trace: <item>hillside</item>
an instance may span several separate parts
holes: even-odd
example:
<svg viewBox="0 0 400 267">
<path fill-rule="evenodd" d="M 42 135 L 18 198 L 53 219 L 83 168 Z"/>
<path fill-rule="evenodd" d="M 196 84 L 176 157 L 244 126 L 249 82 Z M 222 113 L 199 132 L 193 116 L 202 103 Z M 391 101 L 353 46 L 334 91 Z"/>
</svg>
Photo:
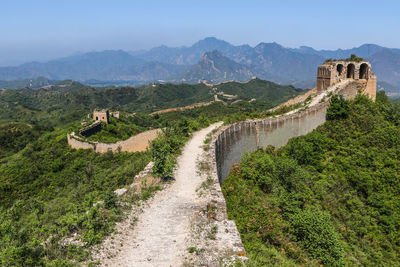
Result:
<svg viewBox="0 0 400 267">
<path fill-rule="evenodd" d="M 0 160 L 0 232 L 0 266 L 74 266 L 79 262 L 86 259 L 88 255 L 88 247 L 99 242 L 103 237 L 111 232 L 116 221 L 121 219 L 123 207 L 116 204 L 116 200 L 113 190 L 129 184 L 134 176 L 145 167 L 150 160 L 150 153 L 138 153 L 100 154 L 87 150 L 73 150 L 68 147 L 65 134 L 69 131 L 65 128 L 43 133 L 37 140 L 31 140 L 24 149 L 10 156 Z M 138 202 L 141 196 L 128 200 L 132 203 Z M 77 233 L 79 237 L 78 242 L 71 242 Z M 146 193 L 151 195 L 151 191 Z"/>
<path fill-rule="evenodd" d="M 204 81 L 211 83 L 219 83 L 225 81 L 232 80 L 241 81 L 245 81 L 249 80 L 252 76 L 251 71 L 247 67 L 236 62 L 226 57 L 216 50 L 212 50 L 214 51 L 204 53 L 202 57 L 198 63 L 192 66 L 183 74 L 182 81 L 192 83 L 198 83 Z"/>
<path fill-rule="evenodd" d="M 309 134 L 290 140 L 288 144 L 278 150 L 267 146 L 266 152 L 261 150 L 244 156 L 241 163 L 234 166 L 229 176 L 222 185 L 230 218 L 235 220 L 239 230 L 252 266 L 319 266 L 323 264 L 327 266 L 395 266 L 399 265 L 400 205 L 398 198 L 400 191 L 400 152 L 400 106 L 394 106 L 381 91 L 375 103 L 362 96 L 350 102 L 339 100 L 328 109 L 328 121 Z"/>
<path fill-rule="evenodd" d="M 37 77 L 39 78 L 29 79 L 18 80 L 6 81 L 0 81 L 0 89 L 8 89 L 27 88 L 31 88 L 31 89 L 35 88 L 39 88 L 41 87 L 50 85 L 55 83 L 56 82 L 43 77 Z"/>
<path fill-rule="evenodd" d="M 275 105 L 282 101 L 281 99 L 289 99 L 294 97 L 305 91 L 298 89 L 291 86 L 285 86 L 276 84 L 272 82 L 266 81 L 257 78 L 251 80 L 246 83 L 232 82 L 224 83 L 214 86 L 218 90 L 224 92 L 225 94 L 236 95 L 241 99 L 249 100 L 254 99 L 261 101 L 265 101 Z"/>
<path fill-rule="evenodd" d="M 392 51 L 387 49 L 383 49 L 375 54 L 370 58 L 371 63 L 374 67 L 376 75 L 382 80 L 390 84 L 399 85 L 400 83 L 400 75 L 399 71 L 400 67 L 400 54 L 395 53 Z"/>
<path fill-rule="evenodd" d="M 213 100 L 214 94 L 211 87 L 201 84 L 192 85 L 186 84 L 157 84 L 138 87 L 109 87 L 95 88 L 72 81 L 63 81 L 49 87 L 33 90 L 29 89 L 5 90 L 0 91 L 0 123 L 11 120 L 15 121 L 53 123 L 61 119 L 66 121 L 75 120 L 84 116 L 95 108 L 107 108 L 129 112 L 150 112 L 168 108 L 184 106 Z M 292 87 L 282 86 L 269 82 L 256 79 L 243 84 L 231 82 L 223 84 L 218 87 L 226 93 L 240 94 L 240 99 L 247 100 L 254 98 L 271 106 L 280 103 L 302 92 Z"/>
<path fill-rule="evenodd" d="M 271 81 L 278 82 L 282 82 L 286 84 L 296 81 L 312 80 L 316 75 L 316 68 L 324 61 L 322 57 L 317 55 L 306 55 L 290 51 L 290 50 L 276 43 L 261 43 L 254 48 L 253 56 L 247 58 L 246 60 L 258 77 L 268 79 L 268 76 L 272 76 Z"/>
<path fill-rule="evenodd" d="M 201 107 L 151 116 L 147 114 L 154 110 L 212 100 L 215 93 L 213 88 L 204 84 L 154 84 L 138 87 L 116 87 L 94 88 L 69 80 L 36 89 L 0 90 L 0 202 L 0 266 L 74 266 L 90 260 L 91 249 L 112 232 L 116 223 L 124 218 L 123 212 L 152 196 L 153 192 L 160 189 L 160 179 L 143 180 L 138 190 L 134 189 L 122 197 L 117 198 L 113 191 L 130 185 L 134 176 L 151 160 L 155 161 L 157 175 L 170 177 L 177 156 L 192 132 L 217 121 L 230 122 L 258 116 L 264 116 L 268 109 L 301 91 L 257 79 L 246 83 L 226 83 L 219 85 L 217 91 L 236 92 L 243 101 L 234 104 L 217 102 Z M 150 128 L 167 128 L 165 135 L 153 144 L 151 152 L 135 153 L 114 153 L 97 154 L 90 150 L 73 150 L 67 144 L 66 134 L 81 128 L 80 122 L 96 107 L 121 110 L 121 120 L 113 119 L 95 138 L 114 142 Z M 246 93 L 258 99 L 249 103 Z M 200 139 L 198 148 L 201 152 L 203 144 Z"/>
</svg>

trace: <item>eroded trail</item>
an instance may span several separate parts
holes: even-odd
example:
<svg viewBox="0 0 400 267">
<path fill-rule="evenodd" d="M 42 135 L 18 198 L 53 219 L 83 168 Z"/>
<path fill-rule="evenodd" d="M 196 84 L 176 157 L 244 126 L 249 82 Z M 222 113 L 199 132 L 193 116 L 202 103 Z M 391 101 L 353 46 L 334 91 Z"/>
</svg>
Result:
<svg viewBox="0 0 400 267">
<path fill-rule="evenodd" d="M 192 138 L 188 141 L 183 150 L 182 154 L 178 159 L 178 165 L 175 174 L 175 181 L 169 187 L 162 191 L 157 193 L 148 206 L 140 216 L 138 221 L 134 229 L 125 240 L 125 241 L 116 257 L 102 260 L 102 266 L 179 266 L 183 263 L 180 257 L 187 248 L 185 246 L 185 240 L 190 234 L 190 220 L 194 216 L 193 212 L 200 203 L 195 190 L 198 188 L 202 181 L 201 177 L 196 173 L 196 167 L 197 159 L 203 152 L 202 146 L 207 134 L 217 127 L 223 124 L 221 122 L 212 125 L 193 134 Z"/>
</svg>

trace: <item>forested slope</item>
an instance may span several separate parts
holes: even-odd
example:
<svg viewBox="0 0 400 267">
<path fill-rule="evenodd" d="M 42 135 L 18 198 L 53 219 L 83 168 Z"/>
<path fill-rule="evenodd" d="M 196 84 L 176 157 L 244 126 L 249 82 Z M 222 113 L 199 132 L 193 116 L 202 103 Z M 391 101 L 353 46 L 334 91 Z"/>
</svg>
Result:
<svg viewBox="0 0 400 267">
<path fill-rule="evenodd" d="M 54 85 L 38 89 L 0 90 L 0 266 L 74 266 L 90 260 L 90 252 L 92 245 L 97 244 L 113 230 L 115 223 L 123 217 L 123 211 L 142 199 L 146 199 L 159 187 L 140 182 L 141 191 L 125 194 L 122 199 L 116 197 L 113 190 L 130 185 L 135 175 L 151 160 L 156 162 L 155 175 L 168 178 L 172 175 L 176 156 L 192 132 L 218 120 L 232 121 L 271 114 L 265 111 L 276 102 L 284 102 L 289 95 L 279 95 L 253 102 L 244 101 L 226 105 L 220 102 L 189 110 L 173 112 L 152 116 L 147 113 L 158 109 L 185 105 L 213 99 L 212 88 L 203 84 L 195 85 L 179 85 L 165 84 L 149 85 L 137 88 L 123 87 L 94 88 L 71 81 L 65 81 Z M 114 153 L 98 154 L 88 150 L 73 150 L 67 144 L 67 134 L 82 127 L 79 123 L 95 108 L 108 108 L 121 111 L 121 120 L 113 119 L 102 134 L 111 142 L 150 128 L 166 128 L 164 135 L 153 143 L 151 151 L 140 153 Z M 250 84 L 241 88 L 251 92 L 254 86 Z M 300 94 L 293 88 L 287 88 L 295 94 Z M 269 82 L 259 81 L 260 85 Z"/>
<path fill-rule="evenodd" d="M 400 235 L 400 107 L 393 105 L 381 91 L 375 104 L 363 95 L 350 102 L 335 97 L 328 111 L 328 121 L 309 134 L 290 140 L 288 144 L 278 150 L 270 147 L 265 152 L 261 150 L 244 156 L 241 163 L 233 167 L 229 176 L 223 183 L 223 190 L 227 203 L 229 217 L 235 220 L 242 237 L 250 262 L 250 266 L 263 266 L 274 265 L 285 266 L 302 265 L 353 266 L 360 265 L 399 266 Z"/>
<path fill-rule="evenodd" d="M 6 121 L 22 121 L 26 122 L 35 121 L 49 121 L 53 123 L 59 120 L 64 122 L 78 119 L 96 108 L 104 108 L 115 109 L 128 112 L 151 112 L 157 110 L 175 107 L 179 107 L 213 100 L 214 93 L 211 87 L 201 84 L 194 85 L 184 84 L 157 84 L 138 87 L 114 87 L 96 88 L 83 85 L 73 81 L 65 81 L 50 87 L 38 89 L 0 90 L 0 123 Z M 232 82 L 227 83 L 220 86 L 222 91 L 239 95 L 239 99 L 247 100 L 254 98 L 261 102 L 270 106 L 283 102 L 303 92 L 290 86 L 283 86 L 270 82 L 257 79 L 244 84 Z"/>
<path fill-rule="evenodd" d="M 72 266 L 74 262 L 86 259 L 88 246 L 98 242 L 113 229 L 114 222 L 120 218 L 122 207 L 116 205 L 116 199 L 111 191 L 122 187 L 132 182 L 132 178 L 151 160 L 149 152 L 143 153 L 100 154 L 87 150 L 74 150 L 68 147 L 66 139 L 66 130 L 60 129 L 51 132 L 45 132 L 38 140 L 30 141 L 27 146 L 14 155 L 0 159 L 0 266 Z M 63 241 L 71 237 L 77 234 L 77 243 Z"/>
</svg>

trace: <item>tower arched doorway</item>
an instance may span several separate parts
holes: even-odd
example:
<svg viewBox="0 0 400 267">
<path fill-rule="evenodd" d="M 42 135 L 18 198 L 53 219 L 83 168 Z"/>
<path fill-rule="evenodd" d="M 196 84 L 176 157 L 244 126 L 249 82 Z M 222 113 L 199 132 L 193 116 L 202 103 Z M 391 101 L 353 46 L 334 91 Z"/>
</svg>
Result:
<svg viewBox="0 0 400 267">
<path fill-rule="evenodd" d="M 351 78 L 354 79 L 355 77 L 355 65 L 351 63 L 347 65 L 347 78 Z"/>
<path fill-rule="evenodd" d="M 344 67 L 343 64 L 337 64 L 336 69 L 339 76 L 342 76 Z"/>
<path fill-rule="evenodd" d="M 364 63 L 362 63 L 360 67 L 359 74 L 359 79 L 367 79 L 368 75 L 368 64 Z"/>
</svg>

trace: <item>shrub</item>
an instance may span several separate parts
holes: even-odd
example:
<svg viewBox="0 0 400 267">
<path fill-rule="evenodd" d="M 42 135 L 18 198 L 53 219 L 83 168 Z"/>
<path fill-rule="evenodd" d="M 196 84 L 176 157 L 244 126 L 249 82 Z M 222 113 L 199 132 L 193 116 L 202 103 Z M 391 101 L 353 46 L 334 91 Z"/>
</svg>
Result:
<svg viewBox="0 0 400 267">
<path fill-rule="evenodd" d="M 116 203 L 117 201 L 115 193 L 111 191 L 112 192 L 108 191 L 110 192 L 106 192 L 104 198 L 104 205 L 107 209 L 111 209 L 116 207 Z"/>
<path fill-rule="evenodd" d="M 332 224 L 329 214 L 319 211 L 313 211 L 306 209 L 307 210 L 300 211 L 290 216 L 290 220 L 292 228 L 291 230 L 295 236 L 297 240 L 307 251 L 313 258 L 320 259 L 321 262 L 329 266 L 339 266 L 343 265 L 343 245 L 340 239 L 340 236 Z"/>
<path fill-rule="evenodd" d="M 158 138 L 153 141 L 151 145 L 151 151 L 154 162 L 153 172 L 158 175 L 164 179 L 173 177 L 173 171 L 176 161 L 173 153 L 177 149 L 173 146 L 176 145 L 174 141 L 168 138 L 164 132 L 158 136 Z"/>
<path fill-rule="evenodd" d="M 349 109 L 349 103 L 348 101 L 344 99 L 342 95 L 333 95 L 331 99 L 330 105 L 327 111 L 326 118 L 328 120 L 332 120 L 346 118 L 348 117 Z"/>
</svg>

